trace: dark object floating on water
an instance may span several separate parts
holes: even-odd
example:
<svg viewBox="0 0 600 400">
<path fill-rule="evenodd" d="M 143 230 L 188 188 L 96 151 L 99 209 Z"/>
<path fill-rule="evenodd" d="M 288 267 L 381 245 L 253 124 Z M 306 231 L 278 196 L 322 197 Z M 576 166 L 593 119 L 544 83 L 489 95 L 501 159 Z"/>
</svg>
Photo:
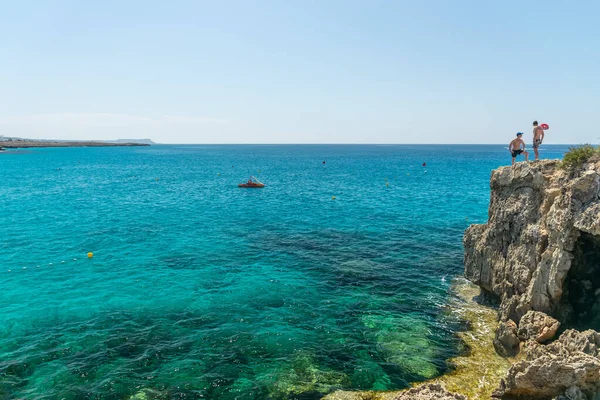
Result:
<svg viewBox="0 0 600 400">
<path fill-rule="evenodd" d="M 247 188 L 263 188 L 265 185 L 261 182 L 255 177 L 251 176 L 248 181 L 249 182 L 238 184 L 238 187 Z"/>
<path fill-rule="evenodd" d="M 423 163 L 422 166 L 425 167 L 426 167 L 426 163 Z"/>
</svg>

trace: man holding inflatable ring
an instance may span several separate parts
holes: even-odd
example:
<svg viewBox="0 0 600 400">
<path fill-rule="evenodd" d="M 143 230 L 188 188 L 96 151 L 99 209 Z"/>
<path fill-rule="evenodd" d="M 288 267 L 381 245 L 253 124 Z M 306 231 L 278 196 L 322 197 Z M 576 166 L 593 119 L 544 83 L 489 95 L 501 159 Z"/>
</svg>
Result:
<svg viewBox="0 0 600 400">
<path fill-rule="evenodd" d="M 542 144 L 544 137 L 544 131 L 542 127 L 538 126 L 538 122 L 534 120 L 533 125 L 533 147 L 535 156 L 535 160 L 539 160 L 539 156 L 538 149 L 540 144 Z"/>
</svg>

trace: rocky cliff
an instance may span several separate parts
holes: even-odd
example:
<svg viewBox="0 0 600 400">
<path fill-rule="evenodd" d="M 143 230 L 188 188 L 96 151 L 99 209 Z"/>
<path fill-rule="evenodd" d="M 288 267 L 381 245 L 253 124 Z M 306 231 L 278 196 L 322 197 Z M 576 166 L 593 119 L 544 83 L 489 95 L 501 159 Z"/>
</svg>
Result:
<svg viewBox="0 0 600 400">
<path fill-rule="evenodd" d="M 494 170 L 491 179 L 491 197 L 487 224 L 470 226 L 464 236 L 465 258 L 465 277 L 482 288 L 483 294 L 499 303 L 500 324 L 494 345 L 499 353 L 505 356 L 514 356 L 521 352 L 521 358 L 509 371 L 496 393 L 498 397 L 509 399 L 549 399 L 559 395 L 574 399 L 600 399 L 600 335 L 593 330 L 600 330 L 600 162 L 591 162 L 576 170 L 559 169 L 559 161 L 537 161 Z M 542 344 L 552 341 L 557 333 L 568 328 L 593 329 L 582 332 L 567 330 L 555 341 L 547 345 Z"/>
<path fill-rule="evenodd" d="M 491 182 L 491 199 L 489 209 L 489 220 L 487 224 L 470 226 L 464 237 L 466 277 L 500 301 L 500 319 L 518 322 L 529 310 L 545 312 L 556 317 L 560 322 L 577 325 L 594 325 L 598 328 L 600 281 L 600 163 L 588 164 L 585 169 L 575 172 L 564 171 L 558 168 L 558 161 L 542 161 L 533 163 L 519 163 L 514 168 L 506 167 L 493 171 Z"/>
</svg>

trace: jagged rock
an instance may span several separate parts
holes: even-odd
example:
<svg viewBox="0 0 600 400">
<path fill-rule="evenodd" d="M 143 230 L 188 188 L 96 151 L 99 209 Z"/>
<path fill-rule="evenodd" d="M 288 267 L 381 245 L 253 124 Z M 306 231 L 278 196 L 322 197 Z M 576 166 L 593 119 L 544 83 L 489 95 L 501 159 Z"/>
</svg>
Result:
<svg viewBox="0 0 600 400">
<path fill-rule="evenodd" d="M 558 340 L 548 345 L 541 345 L 534 341 L 527 342 L 524 349 L 525 359 L 514 364 L 510 369 L 506 377 L 501 383 L 494 396 L 506 399 L 516 398 L 537 399 L 544 399 L 556 397 L 575 387 L 588 397 L 593 399 L 600 390 L 600 358 L 598 354 L 600 342 L 600 334 L 591 330 L 580 332 L 573 330 L 568 330 L 560 336 Z"/>
<path fill-rule="evenodd" d="M 498 328 L 493 343 L 496 352 L 503 357 L 513 357 L 518 354 L 519 351 L 520 341 L 517 335 L 517 326 L 515 322 L 509 319 L 508 321 L 500 323 Z"/>
<path fill-rule="evenodd" d="M 393 400 L 469 400 L 465 396 L 448 392 L 441 384 L 426 384 L 410 389 L 404 392 L 397 397 L 393 398 Z"/>
<path fill-rule="evenodd" d="M 518 328 L 518 336 L 521 341 L 534 340 L 540 343 L 546 342 L 554 337 L 560 326 L 560 322 L 553 318 L 541 312 L 533 311 L 529 311 L 520 320 Z"/>
<path fill-rule="evenodd" d="M 540 311 L 556 317 L 559 321 L 564 322 L 585 318 L 592 319 L 597 312 L 593 305 L 596 299 L 593 295 L 600 287 L 593 287 L 599 283 L 589 279 L 589 270 L 596 268 L 600 274 L 600 267 L 586 264 L 582 255 L 596 248 L 600 242 L 600 162 L 591 163 L 579 171 L 571 173 L 561 170 L 557 160 L 545 160 L 529 163 L 519 163 L 512 167 L 503 167 L 493 171 L 490 184 L 491 192 L 488 224 L 473 225 L 466 230 L 463 242 L 465 249 L 465 276 L 500 301 L 500 321 L 519 321 L 529 311 Z M 586 278 L 593 284 L 578 300 L 576 290 Z"/>
<path fill-rule="evenodd" d="M 562 334 L 557 341 L 545 346 L 552 354 L 561 355 L 568 353 L 580 352 L 600 359 L 600 333 L 593 330 L 588 330 L 581 332 L 571 329 L 569 329 Z"/>
</svg>

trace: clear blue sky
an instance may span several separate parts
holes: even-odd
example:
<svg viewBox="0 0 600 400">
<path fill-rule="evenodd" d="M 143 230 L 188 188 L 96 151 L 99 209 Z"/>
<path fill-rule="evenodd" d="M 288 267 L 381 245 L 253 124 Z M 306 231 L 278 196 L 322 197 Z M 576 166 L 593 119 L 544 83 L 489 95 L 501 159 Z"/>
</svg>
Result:
<svg viewBox="0 0 600 400">
<path fill-rule="evenodd" d="M 444 1 L 440 0 L 354 1 L 39 1 L 2 1 L 0 21 L 0 135 L 68 139 L 151 138 L 162 143 L 508 143 L 517 131 L 524 131 L 526 141 L 531 142 L 531 124 L 534 119 L 551 124 L 546 143 L 598 143 L 597 119 L 600 115 L 600 1 Z"/>
</svg>

